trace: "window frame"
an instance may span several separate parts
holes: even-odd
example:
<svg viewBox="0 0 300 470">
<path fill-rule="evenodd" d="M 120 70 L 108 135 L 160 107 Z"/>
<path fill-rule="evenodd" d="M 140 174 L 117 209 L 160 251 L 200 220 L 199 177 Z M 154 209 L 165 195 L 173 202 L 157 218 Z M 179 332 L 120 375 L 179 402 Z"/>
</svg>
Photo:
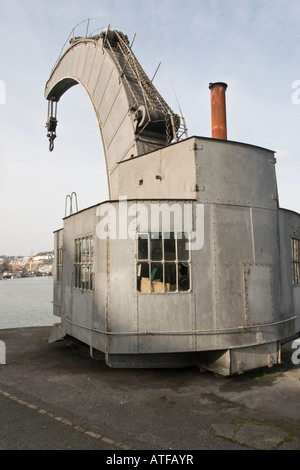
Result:
<svg viewBox="0 0 300 470">
<path fill-rule="evenodd" d="M 136 290 L 138 294 L 186 294 L 192 292 L 191 258 L 191 249 L 185 250 L 181 250 L 181 252 L 188 252 L 188 259 L 179 258 L 179 240 L 183 240 L 183 243 L 190 243 L 190 236 L 186 237 L 185 233 L 181 232 L 176 233 L 172 232 L 168 233 L 157 232 L 156 234 L 161 240 L 161 250 L 162 252 L 161 259 L 152 259 L 151 257 L 152 251 L 151 240 L 156 238 L 152 238 L 153 232 L 143 232 L 137 233 L 136 240 Z M 165 241 L 172 239 L 171 235 L 173 235 L 175 250 L 174 257 L 171 256 L 171 259 L 166 259 Z M 147 258 L 140 258 L 139 241 L 142 237 L 147 238 Z M 187 275 L 188 289 L 180 288 L 180 282 L 182 282 L 182 287 L 184 281 L 180 280 L 180 266 L 187 268 Z M 153 273 L 153 269 L 158 269 L 160 264 L 162 268 L 162 280 L 157 282 L 156 287 L 154 284 L 155 278 L 152 278 Z M 170 270 L 169 277 L 172 272 L 172 264 L 175 269 L 175 273 L 173 270 L 173 276 L 175 276 L 175 284 L 166 281 L 166 271 Z M 143 278 L 144 283 L 149 283 L 148 290 L 141 290 L 141 283 Z M 147 278 L 139 274 L 143 268 L 148 274 Z M 182 238 L 178 236 L 180 234 Z M 170 257 L 171 252 L 169 252 Z"/>
<path fill-rule="evenodd" d="M 72 285 L 73 289 L 82 291 L 83 292 L 94 292 L 94 235 L 89 235 L 80 237 L 74 239 L 74 245 L 73 268 L 73 280 Z"/>
<path fill-rule="evenodd" d="M 56 265 L 56 282 L 62 283 L 63 277 L 63 247 L 59 247 L 61 248 L 57 248 L 56 254 L 57 258 Z"/>
</svg>

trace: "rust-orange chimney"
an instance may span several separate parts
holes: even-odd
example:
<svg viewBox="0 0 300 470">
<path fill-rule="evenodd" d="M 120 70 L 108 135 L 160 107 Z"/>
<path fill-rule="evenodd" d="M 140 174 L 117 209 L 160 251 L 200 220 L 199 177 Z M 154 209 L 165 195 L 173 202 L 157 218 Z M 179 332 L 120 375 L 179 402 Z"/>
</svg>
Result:
<svg viewBox="0 0 300 470">
<path fill-rule="evenodd" d="M 212 138 L 224 140 L 227 140 L 227 135 L 226 112 L 226 102 L 225 93 L 227 88 L 227 84 L 222 82 L 218 82 L 214 83 L 210 83 L 209 88 L 211 91 L 211 110 L 212 132 Z"/>
</svg>

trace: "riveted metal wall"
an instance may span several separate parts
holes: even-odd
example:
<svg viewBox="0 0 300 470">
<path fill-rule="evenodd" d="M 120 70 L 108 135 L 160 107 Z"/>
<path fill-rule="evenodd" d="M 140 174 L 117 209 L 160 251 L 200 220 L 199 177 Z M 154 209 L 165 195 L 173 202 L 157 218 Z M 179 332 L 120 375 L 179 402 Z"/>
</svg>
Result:
<svg viewBox="0 0 300 470">
<path fill-rule="evenodd" d="M 300 288 L 292 283 L 291 237 L 300 237 L 300 215 L 278 209 L 272 152 L 246 145 L 195 138 L 173 146 L 172 153 L 181 154 L 181 150 L 189 152 L 187 174 L 196 171 L 196 199 L 143 199 L 143 188 L 138 199 L 109 202 L 115 210 L 118 234 L 120 227 L 120 213 L 126 205 L 143 204 L 151 215 L 151 205 L 164 204 L 170 209 L 175 203 L 182 209 L 186 203 L 193 207 L 193 231 L 197 224 L 197 207 L 203 207 L 203 243 L 196 249 L 191 251 L 191 289 L 187 292 L 146 293 L 136 291 L 137 241 L 127 236 L 100 240 L 97 235 L 98 211 L 102 204 L 70 216 L 64 220 L 64 230 L 56 233 L 56 246 L 63 244 L 63 283 L 55 285 L 55 298 L 59 299 L 61 288 L 61 304 L 62 324 L 68 333 L 89 344 L 91 348 L 105 353 L 108 364 L 114 367 L 134 367 L 169 364 L 203 363 L 202 353 L 209 354 L 204 361 L 207 367 L 232 373 L 280 360 L 280 342 L 296 334 L 299 330 Z M 74 253 L 74 239 L 92 234 L 95 239 L 94 268 L 94 292 L 83 292 L 73 287 Z M 165 194 L 174 185 L 173 178 L 164 177 L 161 182 Z M 132 171 L 142 171 L 141 159 L 132 159 Z M 147 162 L 145 159 L 145 175 L 150 178 L 157 172 L 156 162 L 147 176 Z M 255 169 L 255 179 L 246 178 L 244 173 L 251 174 L 256 165 L 262 167 L 260 172 Z M 161 161 L 164 162 L 164 150 L 160 150 Z M 255 350 L 260 358 L 255 361 Z M 149 186 L 144 191 L 149 196 Z"/>
</svg>

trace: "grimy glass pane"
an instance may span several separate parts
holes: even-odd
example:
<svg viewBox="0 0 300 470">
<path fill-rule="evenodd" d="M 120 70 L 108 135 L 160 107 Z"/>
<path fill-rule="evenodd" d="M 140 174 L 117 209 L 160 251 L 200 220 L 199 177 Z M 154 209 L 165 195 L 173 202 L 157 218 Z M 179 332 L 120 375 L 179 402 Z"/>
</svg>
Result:
<svg viewBox="0 0 300 470">
<path fill-rule="evenodd" d="M 189 253 L 188 244 L 189 240 L 185 235 L 183 232 L 182 234 L 178 234 L 177 243 L 177 248 L 178 254 L 177 252 L 178 260 L 183 261 L 188 260 L 189 258 Z M 180 237 L 181 235 L 181 239 Z"/>
<path fill-rule="evenodd" d="M 300 261 L 300 252 L 299 248 L 300 242 L 298 239 L 292 239 L 292 259 L 295 261 Z"/>
<path fill-rule="evenodd" d="M 82 239 L 78 240 L 78 263 L 81 263 L 82 261 L 82 245 L 81 240 Z"/>
<path fill-rule="evenodd" d="M 147 260 L 149 259 L 148 252 L 148 235 L 146 234 L 140 234 L 138 237 L 138 259 L 141 260 Z"/>
<path fill-rule="evenodd" d="M 90 290 L 90 266 L 88 265 L 86 266 L 85 281 L 85 288 L 86 290 Z"/>
<path fill-rule="evenodd" d="M 82 239 L 82 262 L 85 263 L 86 259 L 86 239 L 84 239 L 86 238 Z"/>
<path fill-rule="evenodd" d="M 78 240 L 75 240 L 75 263 L 78 263 L 79 259 L 78 252 Z"/>
<path fill-rule="evenodd" d="M 296 258 L 296 240 L 294 239 L 291 240 L 292 252 L 292 260 L 295 260 Z"/>
<path fill-rule="evenodd" d="M 300 263 L 296 262 L 294 262 L 293 265 L 293 281 L 294 285 L 296 285 L 300 283 Z"/>
<path fill-rule="evenodd" d="M 176 263 L 165 263 L 165 291 L 168 292 L 173 292 L 177 290 L 176 279 Z"/>
<path fill-rule="evenodd" d="M 178 290 L 181 291 L 188 291 L 190 288 L 190 284 L 189 267 L 188 263 L 179 263 L 178 266 Z"/>
<path fill-rule="evenodd" d="M 90 290 L 93 290 L 94 286 L 93 285 L 93 272 L 91 267 L 90 272 Z"/>
<path fill-rule="evenodd" d="M 86 270 L 85 265 L 82 265 L 81 268 L 81 289 L 85 289 L 86 275 Z"/>
<path fill-rule="evenodd" d="M 161 261 L 162 259 L 162 234 L 160 233 L 152 233 L 151 236 L 151 261 Z"/>
<path fill-rule="evenodd" d="M 163 281 L 163 264 L 161 263 L 151 263 L 151 280 L 158 280 Z"/>
<path fill-rule="evenodd" d="M 164 234 L 164 260 L 167 261 L 171 261 L 176 259 L 176 251 L 175 242 L 174 233 L 167 233 L 169 234 Z"/>
<path fill-rule="evenodd" d="M 161 263 L 151 263 L 151 291 L 154 292 L 162 292 L 164 291 L 163 272 L 163 264 Z"/>
<path fill-rule="evenodd" d="M 91 263 L 93 262 L 94 248 L 94 241 L 93 237 L 91 237 L 90 242 L 90 257 Z"/>
<path fill-rule="evenodd" d="M 90 260 L 90 238 L 89 236 L 86 240 L 86 262 L 88 263 Z"/>
</svg>

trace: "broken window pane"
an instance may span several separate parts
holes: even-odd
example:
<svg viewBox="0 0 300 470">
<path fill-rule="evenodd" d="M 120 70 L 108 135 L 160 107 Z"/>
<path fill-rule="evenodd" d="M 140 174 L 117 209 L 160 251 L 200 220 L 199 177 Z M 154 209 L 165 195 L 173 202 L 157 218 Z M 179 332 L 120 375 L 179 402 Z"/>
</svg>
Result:
<svg viewBox="0 0 300 470">
<path fill-rule="evenodd" d="M 179 263 L 178 266 L 178 290 L 181 291 L 188 291 L 190 288 L 189 269 L 189 265 L 186 263 Z"/>
<path fill-rule="evenodd" d="M 137 268 L 137 291 L 140 292 L 149 292 L 150 290 L 149 266 L 149 263 L 138 263 Z"/>
<path fill-rule="evenodd" d="M 145 293 L 182 292 L 188 292 L 190 289 L 190 266 L 189 239 L 182 234 L 179 234 L 179 240 L 175 237 L 174 233 L 151 233 L 150 239 L 146 234 L 139 234 L 137 248 L 138 248 L 137 279 L 137 291 Z"/>
</svg>

